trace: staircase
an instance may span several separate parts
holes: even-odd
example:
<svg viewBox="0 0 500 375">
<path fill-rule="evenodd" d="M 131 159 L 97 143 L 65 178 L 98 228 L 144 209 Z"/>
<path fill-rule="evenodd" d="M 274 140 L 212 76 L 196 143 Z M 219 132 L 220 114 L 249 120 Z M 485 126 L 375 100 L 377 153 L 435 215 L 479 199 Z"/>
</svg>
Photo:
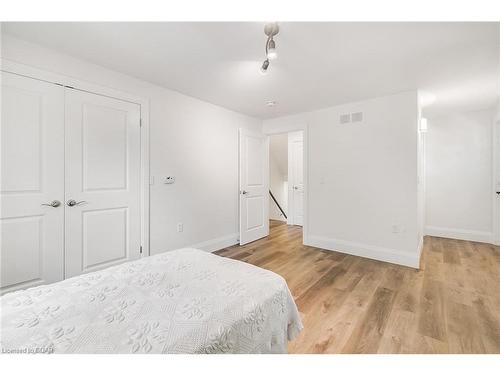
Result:
<svg viewBox="0 0 500 375">
<path fill-rule="evenodd" d="M 287 215 L 286 214 L 276 199 L 271 190 L 269 190 L 269 193 L 276 206 L 277 206 L 281 213 L 284 217 L 286 219 L 287 219 Z"/>
</svg>

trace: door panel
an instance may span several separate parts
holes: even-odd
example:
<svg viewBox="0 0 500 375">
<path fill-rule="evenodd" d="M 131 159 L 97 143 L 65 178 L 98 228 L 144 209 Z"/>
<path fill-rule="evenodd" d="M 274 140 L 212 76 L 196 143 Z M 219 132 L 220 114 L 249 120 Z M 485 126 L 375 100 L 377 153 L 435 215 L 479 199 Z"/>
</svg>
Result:
<svg viewBox="0 0 500 375">
<path fill-rule="evenodd" d="M 83 103 L 83 137 L 82 141 L 83 149 L 83 187 L 84 191 L 95 191 L 111 189 L 116 190 L 127 190 L 127 112 L 122 110 L 98 106 L 92 103 Z M 106 123 L 106 127 L 101 125 Z"/>
<path fill-rule="evenodd" d="M 0 194 L 1 214 L 1 293 L 62 280 L 63 276 L 64 205 L 55 207 L 42 205 L 57 200 L 64 201 L 64 89 L 60 86 L 8 73 L 2 72 L 1 147 L 2 153 Z"/>
<path fill-rule="evenodd" d="M 103 268 L 140 257 L 140 105 L 81 91 L 68 89 L 66 93 L 66 184 L 66 275 L 69 277 Z M 78 203 L 72 206 L 68 205 L 70 199 Z"/>
<path fill-rule="evenodd" d="M 303 196 L 304 192 L 303 185 L 303 136 L 302 132 L 289 133 L 289 143 L 288 147 L 289 151 L 289 176 L 290 180 L 289 187 L 289 210 L 290 214 L 288 223 L 292 225 L 303 225 Z"/>
<path fill-rule="evenodd" d="M 244 129 L 240 129 L 239 149 L 240 173 L 240 221 L 240 244 L 242 245 L 266 236 L 269 234 L 269 227 L 268 223 L 269 215 L 269 148 L 269 144 L 267 136 L 249 131 Z"/>
<path fill-rule="evenodd" d="M 101 210 L 83 211 L 83 269 L 85 270 L 108 263 L 117 261 L 126 260 L 128 255 L 127 242 L 128 210 L 125 206 L 124 208 L 114 208 Z"/>
<path fill-rule="evenodd" d="M 264 213 L 263 206 L 264 204 L 262 196 L 250 196 L 245 199 L 247 215 L 247 230 L 251 230 L 262 227 L 265 224 L 263 215 Z"/>
</svg>

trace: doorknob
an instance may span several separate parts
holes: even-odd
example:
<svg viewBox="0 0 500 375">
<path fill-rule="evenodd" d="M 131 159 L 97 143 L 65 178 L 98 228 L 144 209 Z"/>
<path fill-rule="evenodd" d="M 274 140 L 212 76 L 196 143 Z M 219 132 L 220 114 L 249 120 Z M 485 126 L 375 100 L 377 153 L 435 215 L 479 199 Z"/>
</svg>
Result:
<svg viewBox="0 0 500 375">
<path fill-rule="evenodd" d="M 242 190 L 242 194 L 244 195 L 248 194 L 248 192 L 244 190 Z"/>
<path fill-rule="evenodd" d="M 85 203 L 87 202 L 85 201 L 78 201 L 78 202 L 73 199 L 71 199 L 67 201 L 67 205 L 71 207 Z"/>
<path fill-rule="evenodd" d="M 293 186 L 294 191 L 295 190 L 298 190 L 298 186 Z"/>
<path fill-rule="evenodd" d="M 55 208 L 60 206 L 61 204 L 61 202 L 57 200 L 54 200 L 50 203 L 40 204 L 43 206 L 48 206 L 53 207 Z"/>
</svg>

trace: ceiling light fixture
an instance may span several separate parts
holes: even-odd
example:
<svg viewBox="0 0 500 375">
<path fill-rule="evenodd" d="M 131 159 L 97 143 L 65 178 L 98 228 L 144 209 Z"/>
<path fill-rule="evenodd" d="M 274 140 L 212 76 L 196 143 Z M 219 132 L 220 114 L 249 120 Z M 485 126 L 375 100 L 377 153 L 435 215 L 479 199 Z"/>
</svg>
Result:
<svg viewBox="0 0 500 375">
<path fill-rule="evenodd" d="M 266 43 L 265 49 L 266 55 L 266 59 L 263 63 L 261 69 L 261 73 L 266 73 L 269 67 L 270 61 L 268 60 L 273 60 L 277 58 L 276 44 L 273 38 L 277 35 L 279 31 L 279 27 L 277 23 L 269 23 L 265 25 L 264 32 L 268 37 Z"/>
</svg>

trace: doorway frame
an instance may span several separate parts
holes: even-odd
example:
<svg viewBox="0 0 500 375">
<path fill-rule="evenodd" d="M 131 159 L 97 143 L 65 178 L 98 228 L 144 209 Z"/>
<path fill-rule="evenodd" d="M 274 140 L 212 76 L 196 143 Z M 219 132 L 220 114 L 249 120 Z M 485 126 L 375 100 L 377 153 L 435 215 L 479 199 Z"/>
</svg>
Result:
<svg viewBox="0 0 500 375">
<path fill-rule="evenodd" d="M 141 258 L 150 255 L 150 150 L 149 127 L 149 99 L 118 90 L 85 81 L 80 79 L 71 77 L 56 73 L 51 72 L 28 65 L 22 64 L 6 59 L 0 58 L 0 71 L 14 74 L 41 81 L 91 93 L 133 103 L 140 106 L 140 134 L 141 160 L 140 164 L 141 168 L 140 174 L 141 182 L 140 193 L 141 227 Z"/>
<path fill-rule="evenodd" d="M 302 146 L 304 143 L 304 132 L 299 130 L 295 131 L 286 133 L 288 135 L 287 139 L 288 151 L 287 155 L 288 161 L 288 187 L 287 191 L 288 201 L 288 212 L 287 225 L 299 225 L 294 222 L 295 201 L 292 184 L 290 184 L 290 180 L 294 178 L 293 167 L 291 169 L 292 152 L 290 148 L 290 134 L 295 133 L 301 132 L 302 136 Z M 302 179 L 304 180 L 304 168 L 303 173 Z M 303 150 L 302 154 L 304 154 L 304 145 Z M 303 192 L 303 198 L 304 196 L 304 190 Z M 304 207 L 302 209 L 304 212 Z"/>
<path fill-rule="evenodd" d="M 303 187 L 304 191 L 303 200 L 303 223 L 302 227 L 303 235 L 303 245 L 308 245 L 309 239 L 309 175 L 308 171 L 309 149 L 309 143 L 308 124 L 304 122 L 297 123 L 286 123 L 279 126 L 267 127 L 264 124 L 262 132 L 269 137 L 273 135 L 287 134 L 292 132 L 303 131 Z"/>
<path fill-rule="evenodd" d="M 492 241 L 494 245 L 500 245 L 500 202 L 497 202 L 500 198 L 496 192 L 500 190 L 500 152 L 500 104 L 499 107 L 499 112 L 495 117 L 493 121 L 492 128 L 492 177 L 493 215 Z"/>
</svg>

